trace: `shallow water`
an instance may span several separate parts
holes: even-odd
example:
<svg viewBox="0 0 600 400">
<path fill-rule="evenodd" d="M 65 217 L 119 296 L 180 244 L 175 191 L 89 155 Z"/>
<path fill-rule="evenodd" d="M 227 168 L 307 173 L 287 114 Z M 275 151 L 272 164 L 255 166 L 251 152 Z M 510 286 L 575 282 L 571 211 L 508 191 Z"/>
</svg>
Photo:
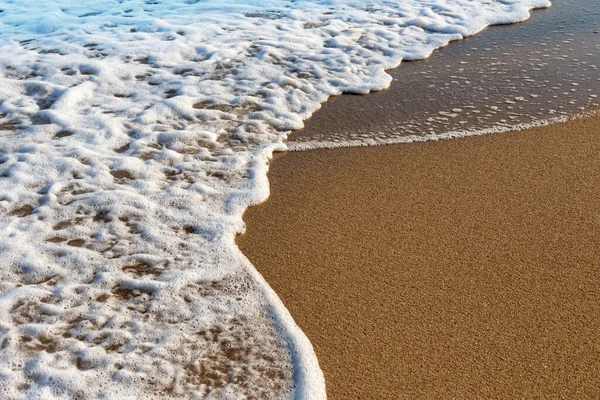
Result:
<svg viewBox="0 0 600 400">
<path fill-rule="evenodd" d="M 591 105 L 600 103 L 600 9 L 596 0 L 556 0 L 550 8 L 533 13 L 529 20 L 516 26 L 493 26 L 478 35 L 437 50 L 428 60 L 404 63 L 388 73 L 394 78 L 389 90 L 364 96 L 343 96 L 330 99 L 326 105 L 327 113 L 317 113 L 306 124 L 304 129 L 293 133 L 289 140 L 290 148 L 297 149 L 388 143 L 417 139 L 426 135 L 439 135 L 454 131 L 458 136 L 465 131 L 498 130 L 580 112 Z"/>
</svg>

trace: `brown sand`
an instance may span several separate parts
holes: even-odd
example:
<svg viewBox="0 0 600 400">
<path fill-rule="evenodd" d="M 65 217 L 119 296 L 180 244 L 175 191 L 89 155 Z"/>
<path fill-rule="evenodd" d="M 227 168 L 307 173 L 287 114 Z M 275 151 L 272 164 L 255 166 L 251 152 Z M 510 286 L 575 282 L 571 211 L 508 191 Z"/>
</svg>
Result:
<svg viewBox="0 0 600 400">
<path fill-rule="evenodd" d="M 591 118 L 527 131 L 426 143 L 369 148 L 308 151 L 282 155 L 275 158 L 269 174 L 272 188 L 270 200 L 246 212 L 248 230 L 237 243 L 278 294 L 314 346 L 326 379 L 329 399 L 466 398 L 600 398 L 600 139 L 600 118 Z"/>
</svg>

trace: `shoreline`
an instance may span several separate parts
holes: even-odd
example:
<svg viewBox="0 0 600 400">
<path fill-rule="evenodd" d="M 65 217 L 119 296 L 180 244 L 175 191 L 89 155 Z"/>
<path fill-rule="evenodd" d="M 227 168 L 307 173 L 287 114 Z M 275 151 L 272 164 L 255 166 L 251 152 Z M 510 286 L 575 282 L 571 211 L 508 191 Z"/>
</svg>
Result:
<svg viewBox="0 0 600 400">
<path fill-rule="evenodd" d="M 598 189 L 600 185 L 600 146 L 593 136 L 600 130 L 600 117 L 590 117 L 528 130 L 443 141 L 384 146 L 292 152 L 276 156 L 270 168 L 271 198 L 246 212 L 247 233 L 237 238 L 238 246 L 273 288 L 312 343 L 325 375 L 329 398 L 467 397 L 563 396 L 594 397 L 600 394 L 600 386 L 595 379 L 600 371 L 600 356 L 594 328 L 600 316 L 597 264 L 600 259 L 598 233 Z"/>
<path fill-rule="evenodd" d="M 418 136 L 418 135 L 405 136 L 398 138 L 394 138 L 350 141 L 340 142 L 295 142 L 288 146 L 288 151 L 292 152 L 328 149 L 353 148 L 395 145 L 430 142 L 434 141 L 456 139 L 471 137 L 522 131 L 532 129 L 563 123 L 574 120 L 594 117 L 600 113 L 597 105 L 595 105 L 582 112 L 571 115 L 563 115 L 553 118 L 538 120 L 528 123 L 524 123 L 511 126 L 499 126 L 474 130 L 452 131 L 436 134 Z"/>
</svg>

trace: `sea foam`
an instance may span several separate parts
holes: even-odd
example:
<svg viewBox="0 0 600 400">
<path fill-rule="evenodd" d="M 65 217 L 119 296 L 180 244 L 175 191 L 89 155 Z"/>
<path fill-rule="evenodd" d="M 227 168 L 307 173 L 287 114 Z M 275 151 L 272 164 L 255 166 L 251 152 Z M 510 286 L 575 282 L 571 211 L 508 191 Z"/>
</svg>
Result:
<svg viewBox="0 0 600 400">
<path fill-rule="evenodd" d="M 391 79 L 384 71 L 404 61 L 425 58 L 435 49 L 494 25 L 527 20 L 531 8 L 550 6 L 547 0 L 274 1 L 114 0 L 82 1 L 6 0 L 0 6 L 0 197 L 0 385 L 3 398 L 299 398 L 325 398 L 324 380 L 311 346 L 271 289 L 235 246 L 235 236 L 244 231 L 242 212 L 268 196 L 267 165 L 273 151 L 286 149 L 285 139 L 330 96 L 346 92 L 361 93 L 387 88 Z"/>
</svg>

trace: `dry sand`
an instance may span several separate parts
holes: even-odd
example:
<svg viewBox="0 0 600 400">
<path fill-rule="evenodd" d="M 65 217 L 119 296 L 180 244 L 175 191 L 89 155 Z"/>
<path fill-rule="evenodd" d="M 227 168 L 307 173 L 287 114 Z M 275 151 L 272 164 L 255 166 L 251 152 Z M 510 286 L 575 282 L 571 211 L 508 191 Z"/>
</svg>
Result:
<svg viewBox="0 0 600 400">
<path fill-rule="evenodd" d="M 329 399 L 456 398 L 600 398 L 600 118 L 590 118 L 526 131 L 418 144 L 289 153 L 274 158 L 269 175 L 273 193 L 266 203 L 249 209 L 245 217 L 248 233 L 238 238 L 239 246 L 278 294 L 313 344 L 326 378 Z"/>
</svg>

